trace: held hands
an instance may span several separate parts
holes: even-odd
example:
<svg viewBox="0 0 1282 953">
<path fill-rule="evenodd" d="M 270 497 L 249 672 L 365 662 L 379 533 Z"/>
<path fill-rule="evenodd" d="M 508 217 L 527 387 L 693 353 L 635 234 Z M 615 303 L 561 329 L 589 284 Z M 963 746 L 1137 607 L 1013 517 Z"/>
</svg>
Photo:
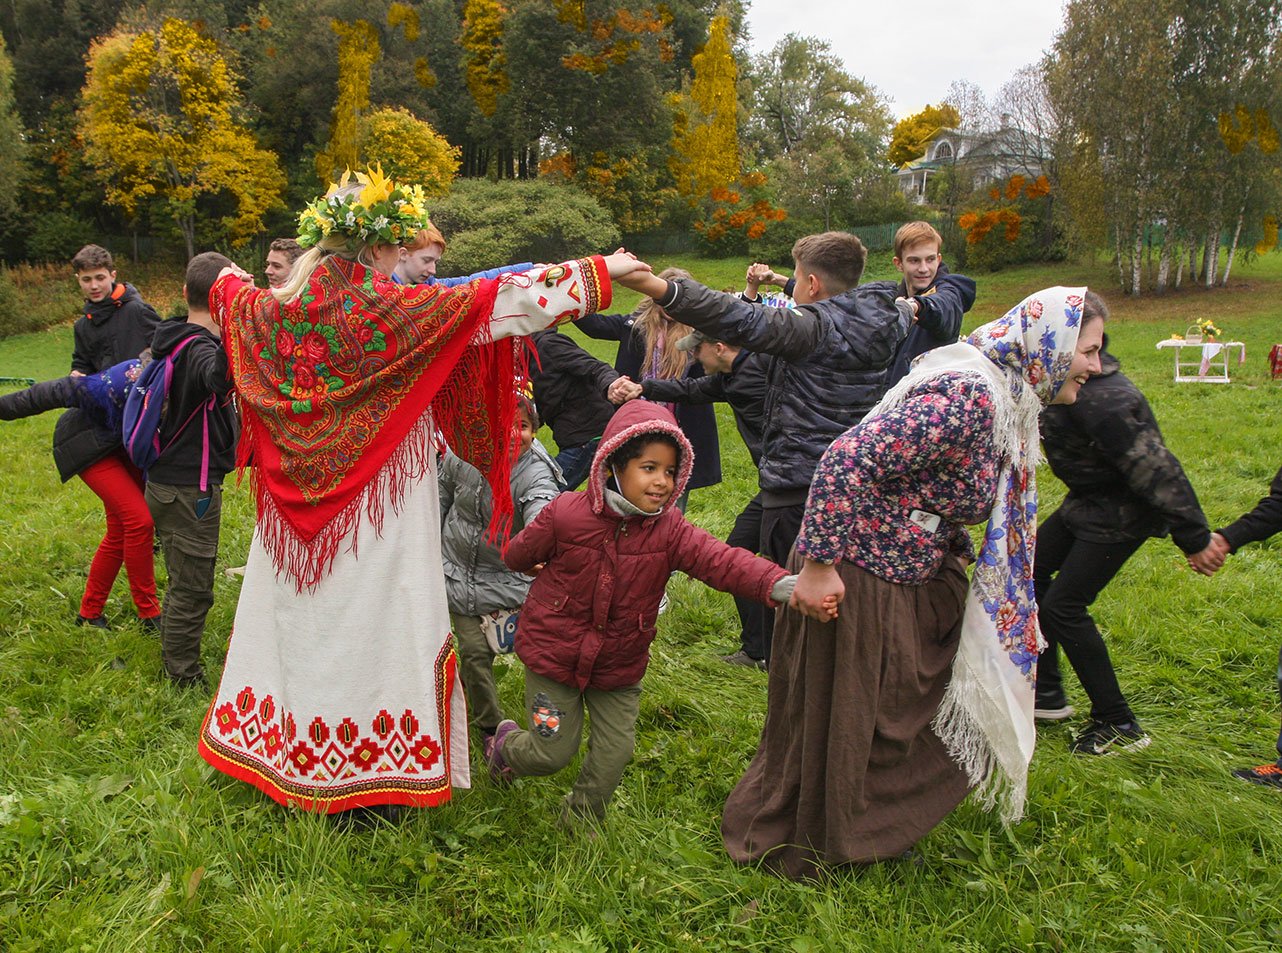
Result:
<svg viewBox="0 0 1282 953">
<path fill-rule="evenodd" d="M 629 276 L 639 273 L 649 275 L 652 271 L 650 265 L 638 259 L 635 255 L 621 248 L 614 253 L 604 258 L 611 279 L 627 285 L 623 280 Z"/>
<path fill-rule="evenodd" d="M 827 622 L 837 618 L 839 605 L 845 593 L 845 588 L 835 566 L 816 562 L 806 559 L 802 570 L 798 577 L 789 606 L 818 621 Z"/>
<path fill-rule="evenodd" d="M 615 405 L 621 405 L 628 401 L 642 396 L 642 387 L 626 376 L 621 376 L 611 383 L 606 394 L 608 400 Z"/>
<path fill-rule="evenodd" d="M 1223 566 L 1230 551 L 1229 545 L 1226 539 L 1218 533 L 1212 533 L 1210 542 L 1202 551 L 1186 556 L 1188 565 L 1195 571 L 1206 576 L 1210 577 Z"/>
<path fill-rule="evenodd" d="M 898 310 L 902 312 L 911 312 L 911 319 L 915 324 L 919 313 L 920 305 L 915 297 L 901 297 L 895 299 L 895 304 Z"/>
</svg>

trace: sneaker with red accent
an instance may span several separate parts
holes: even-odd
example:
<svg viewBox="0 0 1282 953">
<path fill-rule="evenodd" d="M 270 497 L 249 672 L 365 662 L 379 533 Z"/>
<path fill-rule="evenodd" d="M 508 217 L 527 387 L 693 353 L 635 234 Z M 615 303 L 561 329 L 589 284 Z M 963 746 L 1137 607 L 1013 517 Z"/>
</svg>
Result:
<svg viewBox="0 0 1282 953">
<path fill-rule="evenodd" d="M 511 784 L 515 779 L 515 772 L 503 757 L 502 752 L 503 743 L 508 734 L 520 728 L 514 720 L 504 719 L 497 726 L 493 735 L 485 739 L 483 749 L 484 757 L 489 769 L 490 776 L 495 783 L 502 785 Z"/>
<path fill-rule="evenodd" d="M 1269 786 L 1282 789 L 1282 767 L 1277 764 L 1267 764 L 1256 767 L 1237 769 L 1231 772 L 1234 777 L 1252 784 L 1264 786 Z"/>
</svg>

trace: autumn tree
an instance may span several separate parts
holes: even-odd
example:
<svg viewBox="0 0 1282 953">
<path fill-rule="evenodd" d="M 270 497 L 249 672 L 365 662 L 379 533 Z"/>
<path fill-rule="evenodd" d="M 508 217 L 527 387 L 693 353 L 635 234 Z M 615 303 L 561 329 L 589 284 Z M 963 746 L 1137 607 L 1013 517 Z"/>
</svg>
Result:
<svg viewBox="0 0 1282 953">
<path fill-rule="evenodd" d="M 674 96 L 677 117 L 670 165 L 680 194 L 693 205 L 715 188 L 730 185 L 739 174 L 740 165 L 737 123 L 738 103 L 736 89 L 738 74 L 732 52 L 729 20 L 724 16 L 716 16 L 710 23 L 707 44 L 692 58 L 693 79 L 686 94 Z"/>
<path fill-rule="evenodd" d="M 939 129 L 956 128 L 960 123 L 960 115 L 957 108 L 945 102 L 938 106 L 928 105 L 922 110 L 896 122 L 892 130 L 887 155 L 889 161 L 894 167 L 899 167 L 924 155 L 928 141 Z"/>
<path fill-rule="evenodd" d="M 345 169 L 356 169 L 360 163 L 360 144 L 358 132 L 361 116 L 370 106 L 371 69 L 382 53 L 378 33 L 370 22 L 363 20 L 348 22 L 335 19 L 330 22 L 331 29 L 339 36 L 337 92 L 334 104 L 328 147 L 316 156 L 316 170 L 322 182 L 330 181 Z"/>
<path fill-rule="evenodd" d="M 239 100 L 235 79 L 216 43 L 183 20 L 168 19 L 155 32 L 117 33 L 95 43 L 90 49 L 81 123 L 87 154 L 106 184 L 106 199 L 132 217 L 147 203 L 155 201 L 183 235 L 189 257 L 194 254 L 198 221 L 209 222 L 216 236 L 238 246 L 260 232 L 264 214 L 279 202 L 284 183 L 275 155 L 259 148 L 252 135 L 234 119 L 233 108 Z"/>
<path fill-rule="evenodd" d="M 493 116 L 498 107 L 499 97 L 508 90 L 508 77 L 505 70 L 506 63 L 502 43 L 504 18 L 508 12 L 498 0 L 465 0 L 463 11 L 463 31 L 459 42 L 464 52 L 467 86 L 481 114 L 487 117 Z"/>
<path fill-rule="evenodd" d="M 7 215 L 16 209 L 25 173 L 23 160 L 25 151 L 22 125 L 17 113 L 14 95 L 14 68 L 5 43 L 0 36 L 0 181 L 5 182 L 7 187 L 0 191 L 0 215 Z"/>
<path fill-rule="evenodd" d="M 777 200 L 787 211 L 796 230 L 823 229 L 839 224 L 852 225 L 878 220 L 872 206 L 883 210 L 888 192 L 886 171 L 880 161 L 891 119 L 884 99 L 873 86 L 849 74 L 825 40 L 789 34 L 766 53 L 753 58 L 750 71 L 751 107 L 745 137 L 748 163 L 765 170 L 774 186 Z"/>
<path fill-rule="evenodd" d="M 386 174 L 394 179 L 421 185 L 430 197 L 446 195 L 459 167 L 458 150 L 437 133 L 429 123 L 419 119 L 407 110 L 393 107 L 386 107 L 374 111 L 362 120 L 360 132 L 364 164 L 379 163 Z"/>
<path fill-rule="evenodd" d="M 1221 244 L 1227 232 L 1231 251 L 1266 231 L 1266 218 L 1278 209 L 1282 156 L 1269 129 L 1278 127 L 1282 3 L 1277 0 L 1226 0 L 1209 8 L 1189 0 L 1075 0 L 1067 5 L 1064 28 L 1056 38 L 1046 72 L 1050 98 L 1063 123 L 1060 160 L 1062 201 L 1068 206 L 1073 233 L 1085 245 L 1102 223 L 1114 252 L 1120 286 L 1130 294 L 1166 288 L 1172 269 L 1177 287 L 1185 270 L 1208 285 L 1226 282 L 1233 255 L 1219 274 Z M 1252 135 L 1238 136 L 1238 106 L 1251 118 Z M 1159 246 L 1156 267 L 1152 263 L 1153 245 Z"/>
</svg>

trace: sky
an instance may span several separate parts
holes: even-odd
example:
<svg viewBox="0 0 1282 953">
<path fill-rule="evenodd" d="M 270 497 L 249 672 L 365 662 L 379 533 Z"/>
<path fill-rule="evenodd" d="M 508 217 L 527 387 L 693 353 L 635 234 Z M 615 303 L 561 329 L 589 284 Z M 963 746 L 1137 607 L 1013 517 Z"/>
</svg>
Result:
<svg viewBox="0 0 1282 953">
<path fill-rule="evenodd" d="M 789 32 L 828 40 L 833 53 L 845 62 L 847 72 L 872 84 L 889 100 L 892 114 L 898 119 L 942 100 L 952 80 L 965 79 L 979 86 L 990 99 L 1014 71 L 1041 58 L 1062 23 L 1062 0 L 1033 0 L 1021 3 L 1004 0 L 914 0 L 875 4 L 838 0 L 750 0 L 748 22 L 753 52 L 765 52 Z"/>
</svg>

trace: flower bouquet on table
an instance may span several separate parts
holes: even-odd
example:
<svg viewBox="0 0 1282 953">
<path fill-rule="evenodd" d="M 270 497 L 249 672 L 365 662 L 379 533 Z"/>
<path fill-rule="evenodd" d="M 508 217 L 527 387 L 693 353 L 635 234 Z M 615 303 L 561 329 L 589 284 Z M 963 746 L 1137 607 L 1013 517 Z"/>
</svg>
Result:
<svg viewBox="0 0 1282 953">
<path fill-rule="evenodd" d="M 1192 343 L 1196 343 L 1204 341 L 1211 343 L 1215 342 L 1216 338 L 1223 335 L 1223 331 L 1209 319 L 1204 319 L 1189 326 L 1184 336 L 1185 339 Z"/>
</svg>

